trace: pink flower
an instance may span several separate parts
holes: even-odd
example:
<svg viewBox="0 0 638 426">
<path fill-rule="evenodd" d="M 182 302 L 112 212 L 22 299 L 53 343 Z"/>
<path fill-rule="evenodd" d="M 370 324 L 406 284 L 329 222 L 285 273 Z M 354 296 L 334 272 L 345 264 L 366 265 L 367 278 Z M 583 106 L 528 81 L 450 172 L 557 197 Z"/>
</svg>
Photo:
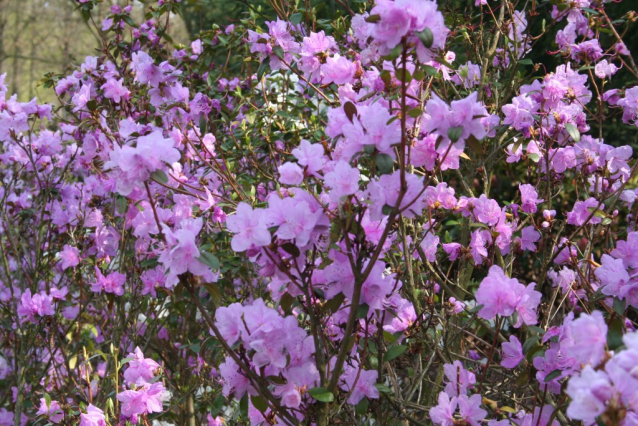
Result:
<svg viewBox="0 0 638 426">
<path fill-rule="evenodd" d="M 602 414 L 606 409 L 606 403 L 612 396 L 613 392 L 613 388 L 608 376 L 604 371 L 596 371 L 590 366 L 586 366 L 581 373 L 574 376 L 570 379 L 567 385 L 566 394 L 570 396 L 571 400 L 566 412 L 569 417 L 576 420 L 582 420 L 587 424 L 594 423 L 595 418 Z"/>
<path fill-rule="evenodd" d="M 20 317 L 25 317 L 20 320 L 24 321 L 27 320 L 36 323 L 36 317 L 50 316 L 55 314 L 55 310 L 53 306 L 53 298 L 49 295 L 37 293 L 32 296 L 29 288 L 21 295 L 21 304 L 18 308 L 17 312 Z"/>
<path fill-rule="evenodd" d="M 476 378 L 475 374 L 464 368 L 463 364 L 457 360 L 453 364 L 444 364 L 444 372 L 447 383 L 445 388 L 445 392 L 451 395 L 465 395 L 470 388 L 471 390 L 476 382 Z"/>
<path fill-rule="evenodd" d="M 278 171 L 280 176 L 279 182 L 285 185 L 300 185 L 303 181 L 304 173 L 302 169 L 296 163 L 287 162 L 278 167 Z"/>
<path fill-rule="evenodd" d="M 514 368 L 519 365 L 524 358 L 523 350 L 521 342 L 515 336 L 511 336 L 508 342 L 504 342 L 502 345 L 502 357 L 501 366 L 508 368 Z"/>
<path fill-rule="evenodd" d="M 208 426 L 223 426 L 225 423 L 223 419 L 219 416 L 213 418 L 211 414 L 208 414 L 207 417 Z"/>
<path fill-rule="evenodd" d="M 591 197 L 584 201 L 580 201 L 576 202 L 572 211 L 567 213 L 567 223 L 576 226 L 581 226 L 587 223 L 590 224 L 599 224 L 602 220 L 601 218 L 593 214 L 594 211 L 601 211 L 605 208 L 604 204 L 599 203 L 596 199 Z M 588 222 L 586 221 L 591 217 Z"/>
<path fill-rule="evenodd" d="M 127 390 L 119 393 L 116 398 L 121 402 L 121 412 L 124 416 L 129 417 L 146 413 L 147 407 L 146 405 L 148 398 L 146 391 Z"/>
<path fill-rule="evenodd" d="M 479 426 L 480 422 L 487 416 L 487 412 L 480 408 L 482 401 L 482 396 L 478 394 L 475 394 L 470 397 L 463 394 L 458 397 L 459 414 L 461 419 L 473 426 Z"/>
<path fill-rule="evenodd" d="M 64 419 L 64 413 L 58 401 L 50 401 L 50 405 L 47 406 L 46 398 L 40 398 L 40 406 L 36 414 L 38 415 L 47 416 L 48 420 L 56 424 Z"/>
<path fill-rule="evenodd" d="M 540 238 L 541 234 L 535 230 L 534 226 L 528 226 L 522 229 L 522 235 L 520 239 L 521 247 L 522 250 L 528 250 L 532 252 L 536 252 L 537 248 L 535 244 Z"/>
<path fill-rule="evenodd" d="M 347 401 L 349 404 L 356 405 L 365 397 L 372 399 L 376 399 L 379 398 L 379 392 L 375 385 L 379 373 L 375 370 L 369 370 L 361 369 L 359 373 L 359 368 L 352 368 L 340 378 L 346 383 L 340 386 L 344 391 L 348 392 L 352 391 Z M 357 381 L 357 373 L 359 377 Z"/>
<path fill-rule="evenodd" d="M 172 230 L 162 223 L 163 232 L 166 238 L 167 248 L 159 256 L 158 261 L 162 263 L 166 269 L 170 270 L 166 283 L 167 287 L 172 288 L 179 281 L 178 276 L 186 272 L 190 272 L 197 276 L 204 276 L 211 280 L 215 279 L 209 268 L 201 260 L 201 254 L 196 242 L 196 239 L 203 226 L 203 219 L 200 217 L 196 218 L 189 218 L 182 221 L 177 229 Z"/>
<path fill-rule="evenodd" d="M 106 426 L 105 416 L 103 411 L 96 407 L 91 404 L 89 404 L 86 409 L 86 413 L 80 413 L 80 422 L 79 426 Z"/>
<path fill-rule="evenodd" d="M 352 82 L 353 79 L 357 70 L 357 65 L 354 63 L 336 53 L 333 57 L 328 57 L 325 64 L 323 64 L 321 68 L 322 80 L 322 84 L 327 84 L 334 83 L 338 85 L 341 85 Z"/>
<path fill-rule="evenodd" d="M 400 43 L 403 36 L 407 34 L 411 26 L 411 17 L 403 6 L 393 1 L 387 0 L 377 1 L 376 6 L 371 10 L 370 15 L 380 15 L 380 20 L 373 26 L 372 35 L 374 39 L 384 44 L 387 49 L 392 49 Z"/>
<path fill-rule="evenodd" d="M 150 381 L 155 375 L 156 370 L 160 368 L 160 364 L 149 358 L 145 358 L 139 347 L 136 347 L 134 353 L 128 354 L 128 358 L 134 358 L 128 362 L 128 367 L 124 373 L 124 377 L 126 384 L 130 386 L 131 384 L 142 385 Z"/>
<path fill-rule="evenodd" d="M 429 414 L 432 421 L 435 425 L 446 426 L 451 426 L 457 423 L 454 417 L 457 407 L 457 397 L 451 397 L 445 392 L 440 392 L 438 398 L 438 405 L 431 408 Z"/>
<path fill-rule="evenodd" d="M 338 202 L 343 197 L 354 194 L 359 188 L 359 181 L 360 173 L 358 169 L 352 167 L 345 161 L 342 160 L 337 162 L 333 170 L 325 175 L 325 183 L 330 189 L 330 197 L 333 202 Z"/>
<path fill-rule="evenodd" d="M 505 317 L 509 316 L 516 310 L 517 302 L 517 297 L 514 287 L 520 285 L 518 280 L 507 277 L 501 268 L 494 264 L 489 270 L 488 275 L 482 281 L 476 294 L 476 301 L 478 305 L 483 305 L 483 307 L 479 312 L 479 316 L 484 319 L 490 320 L 494 318 L 498 315 Z"/>
<path fill-rule="evenodd" d="M 538 198 L 538 194 L 536 190 L 533 185 L 527 184 L 522 184 L 518 186 L 521 193 L 521 210 L 527 213 L 536 213 L 537 209 L 537 204 L 541 203 L 545 200 Z"/>
<path fill-rule="evenodd" d="M 101 86 L 101 89 L 104 90 L 104 97 L 108 99 L 112 99 L 115 103 L 120 103 L 122 99 L 126 100 L 130 97 L 130 92 L 127 88 L 123 86 L 123 81 L 110 78 L 106 83 Z"/>
<path fill-rule="evenodd" d="M 91 84 L 82 85 L 80 90 L 76 92 L 72 98 L 72 103 L 76 106 L 72 111 L 77 112 L 83 109 L 91 99 Z"/>
<path fill-rule="evenodd" d="M 245 203 L 240 203 L 237 207 L 236 214 L 227 218 L 227 226 L 228 230 L 234 233 L 231 243 L 232 249 L 237 252 L 242 252 L 247 250 L 254 246 L 259 247 L 265 246 L 271 244 L 271 236 L 265 224 L 265 217 L 262 210 L 253 210 L 251 206 Z"/>
<path fill-rule="evenodd" d="M 429 262 L 436 262 L 436 254 L 439 244 L 440 238 L 431 232 L 428 232 L 421 243 L 420 246 Z"/>
<path fill-rule="evenodd" d="M 580 364 L 590 364 L 594 366 L 598 365 L 605 355 L 605 348 L 607 341 L 607 335 L 608 327 L 602 314 L 600 311 L 595 311 L 590 315 L 583 313 L 580 317 L 572 322 L 569 327 L 570 333 L 570 340 L 569 345 L 566 345 L 565 354 L 570 357 L 575 358 Z"/>
<path fill-rule="evenodd" d="M 122 274 L 118 272 L 113 272 L 109 274 L 105 277 L 101 272 L 97 265 L 95 268 L 97 280 L 92 285 L 92 291 L 99 293 L 103 290 L 107 293 L 111 293 L 120 296 L 124 294 L 124 289 L 123 285 L 126 281 L 126 275 Z"/>
<path fill-rule="evenodd" d="M 298 148 L 293 149 L 292 153 L 297 159 L 299 165 L 304 166 L 305 171 L 308 175 L 318 177 L 318 173 L 322 170 L 325 162 L 324 149 L 321 144 L 311 144 L 308 140 L 302 139 Z"/>
<path fill-rule="evenodd" d="M 59 254 L 61 259 L 59 263 L 62 270 L 65 270 L 70 267 L 78 266 L 81 260 L 80 253 L 78 249 L 67 244 L 65 244 L 62 251 Z"/>
</svg>

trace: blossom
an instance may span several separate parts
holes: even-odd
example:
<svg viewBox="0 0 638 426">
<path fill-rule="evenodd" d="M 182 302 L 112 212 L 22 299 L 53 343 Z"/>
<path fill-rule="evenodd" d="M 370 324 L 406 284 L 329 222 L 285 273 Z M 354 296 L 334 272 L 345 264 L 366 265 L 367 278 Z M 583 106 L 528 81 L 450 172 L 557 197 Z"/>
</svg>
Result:
<svg viewBox="0 0 638 426">
<path fill-rule="evenodd" d="M 612 397 L 612 387 L 608 375 L 603 371 L 596 371 L 590 366 L 586 366 L 582 372 L 572 377 L 567 384 L 566 394 L 571 398 L 571 400 L 566 412 L 569 417 L 578 420 L 582 420 L 588 424 L 593 423 L 596 417 L 602 414 L 606 409 L 606 402 Z"/>
<path fill-rule="evenodd" d="M 479 316 L 485 319 L 491 320 L 497 315 L 506 317 L 514 313 L 518 302 L 515 287 L 519 285 L 518 280 L 507 277 L 502 269 L 498 265 L 493 265 L 489 270 L 487 277 L 483 279 L 476 294 L 476 303 L 483 306 L 479 312 Z"/>
<path fill-rule="evenodd" d="M 70 267 L 74 267 L 78 265 L 81 261 L 80 252 L 76 247 L 73 247 L 67 244 L 65 244 L 62 251 L 59 253 L 60 259 L 61 259 L 59 263 L 62 270 L 65 270 Z"/>
<path fill-rule="evenodd" d="M 440 392 L 438 398 L 438 404 L 430 409 L 429 414 L 431 419 L 434 424 L 442 426 L 451 426 L 455 424 L 454 414 L 456 411 L 458 405 L 456 396 L 451 398 L 446 392 Z"/>
<path fill-rule="evenodd" d="M 130 97 L 130 92 L 127 88 L 123 86 L 123 80 L 117 80 L 112 78 L 107 80 L 107 82 L 102 85 L 100 89 L 104 90 L 104 96 L 109 99 L 112 99 L 115 103 L 120 103 L 122 99 L 126 100 Z"/>
<path fill-rule="evenodd" d="M 597 211 L 602 211 L 606 207 L 595 199 L 591 197 L 584 201 L 578 201 L 575 203 L 572 211 L 567 213 L 567 223 L 572 225 L 579 226 L 585 225 L 586 223 L 591 224 L 599 224 L 603 220 L 592 212 Z"/>
<path fill-rule="evenodd" d="M 590 364 L 595 367 L 603 358 L 605 354 L 605 347 L 607 343 L 607 335 L 608 327 L 601 312 L 595 310 L 591 315 L 582 313 L 579 318 L 573 321 L 570 325 L 570 343 L 565 349 L 566 355 L 576 359 L 582 364 Z"/>
<path fill-rule="evenodd" d="M 518 186 L 521 193 L 521 210 L 527 213 L 536 213 L 537 209 L 537 205 L 543 202 L 544 200 L 538 198 L 538 194 L 536 190 L 533 185 L 527 184 L 522 184 Z"/>
<path fill-rule="evenodd" d="M 328 84 L 333 83 L 341 85 L 351 82 L 354 77 L 357 70 L 356 64 L 353 63 L 346 58 L 342 57 L 338 54 L 335 55 L 326 59 L 326 63 L 321 66 L 322 80 L 322 84 Z"/>
<path fill-rule="evenodd" d="M 64 413 L 58 401 L 50 401 L 50 404 L 47 404 L 46 398 L 40 398 L 40 406 L 36 414 L 46 416 L 48 420 L 56 424 L 61 422 L 64 418 Z"/>
<path fill-rule="evenodd" d="M 96 276 L 97 280 L 93 283 L 91 288 L 93 292 L 99 293 L 103 290 L 107 293 L 111 293 L 120 296 L 124 294 L 124 289 L 123 285 L 126 281 L 126 275 L 122 274 L 118 272 L 112 272 L 105 277 L 97 266 L 95 268 Z"/>
<path fill-rule="evenodd" d="M 50 316 L 55 314 L 55 310 L 53 304 L 53 298 L 49 295 L 42 293 L 36 293 L 33 297 L 29 288 L 21 295 L 21 304 L 18 308 L 17 312 L 20 317 L 22 317 L 22 321 L 27 321 L 36 322 L 36 317 Z"/>
<path fill-rule="evenodd" d="M 528 250 L 534 252 L 537 250 L 535 243 L 540 239 L 541 234 L 535 230 L 534 226 L 529 226 L 522 229 L 522 236 L 520 240 L 521 244 L 521 250 Z"/>
<path fill-rule="evenodd" d="M 86 413 L 81 413 L 79 426 L 106 426 L 106 423 L 104 413 L 102 410 L 96 407 L 91 404 L 89 404 L 86 409 Z"/>
<path fill-rule="evenodd" d="M 330 189 L 331 187 L 330 196 L 331 200 L 336 202 L 345 196 L 354 194 L 358 190 L 360 173 L 358 169 L 352 167 L 345 161 L 342 160 L 337 162 L 333 170 L 325 175 L 325 183 Z"/>
<path fill-rule="evenodd" d="M 134 353 L 129 353 L 128 358 L 132 358 L 128 363 L 128 367 L 123 374 L 127 385 L 135 384 L 142 385 L 150 381 L 155 375 L 155 371 L 160 368 L 159 364 L 150 358 L 145 358 L 139 347 L 136 347 Z"/>
<path fill-rule="evenodd" d="M 280 183 L 287 185 L 300 185 L 303 181 L 303 170 L 296 164 L 289 162 L 287 162 L 277 168 L 280 175 Z"/>
<path fill-rule="evenodd" d="M 502 357 L 501 366 L 508 368 L 514 368 L 519 365 L 524 358 L 523 352 L 523 348 L 521 343 L 516 336 L 511 336 L 508 342 L 504 342 L 502 345 Z"/>
<path fill-rule="evenodd" d="M 265 223 L 265 217 L 261 210 L 253 210 L 251 206 L 246 203 L 240 203 L 237 207 L 236 214 L 227 218 L 227 226 L 228 230 L 235 233 L 232 239 L 231 244 L 233 251 L 242 252 L 247 250 L 253 246 L 259 247 L 268 245 L 271 241 L 271 237 Z"/>
<path fill-rule="evenodd" d="M 379 373 L 375 370 L 369 370 L 352 368 L 351 370 L 343 375 L 342 379 L 345 383 L 340 387 L 347 392 L 351 392 L 347 401 L 349 404 L 356 405 L 365 397 L 372 399 L 376 399 L 379 398 L 379 392 L 375 385 Z"/>
</svg>

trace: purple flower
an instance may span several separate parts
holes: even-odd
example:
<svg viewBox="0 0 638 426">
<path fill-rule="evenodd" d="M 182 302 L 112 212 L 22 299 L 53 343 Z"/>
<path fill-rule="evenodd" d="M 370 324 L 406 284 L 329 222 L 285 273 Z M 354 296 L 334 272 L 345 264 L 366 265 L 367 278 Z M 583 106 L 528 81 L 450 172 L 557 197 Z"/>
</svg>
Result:
<svg viewBox="0 0 638 426">
<path fill-rule="evenodd" d="M 479 312 L 479 317 L 489 320 L 493 319 L 498 315 L 506 317 L 514 313 L 518 302 L 515 287 L 522 285 L 515 279 L 507 277 L 501 268 L 494 264 L 490 269 L 487 276 L 482 281 L 476 294 L 476 303 L 484 306 Z"/>
<path fill-rule="evenodd" d="M 596 371 L 590 366 L 586 366 L 581 373 L 574 376 L 570 379 L 567 385 L 566 394 L 572 399 L 567 409 L 566 414 L 571 418 L 577 420 L 583 420 L 586 424 L 590 424 L 594 422 L 596 417 L 602 414 L 606 409 L 606 403 L 612 396 L 613 392 L 613 388 L 608 376 L 604 371 Z"/>
<path fill-rule="evenodd" d="M 569 344 L 565 346 L 565 354 L 577 360 L 582 364 L 590 364 L 594 366 L 598 365 L 603 359 L 605 355 L 605 347 L 607 343 L 607 335 L 608 327 L 602 314 L 600 311 L 595 311 L 590 315 L 582 313 L 579 318 L 575 320 L 569 326 L 570 336 Z"/>
<path fill-rule="evenodd" d="M 247 250 L 254 246 L 260 247 L 269 245 L 271 241 L 271 236 L 265 224 L 265 217 L 262 210 L 253 210 L 251 206 L 245 203 L 240 203 L 237 207 L 236 214 L 227 218 L 227 226 L 228 230 L 235 233 L 230 244 L 235 252 L 242 252 Z"/>
<path fill-rule="evenodd" d="M 74 267 L 80 264 L 81 259 L 79 250 L 75 247 L 70 246 L 67 244 L 65 244 L 62 251 L 59 254 L 61 260 L 60 260 L 59 264 L 62 270 L 65 270 L 70 267 Z"/>
<path fill-rule="evenodd" d="M 587 223 L 590 224 L 598 224 L 603 220 L 592 212 L 596 211 L 601 211 L 605 208 L 604 204 L 599 203 L 595 198 L 590 198 L 584 201 L 580 201 L 576 202 L 572 211 L 567 213 L 567 223 L 576 226 L 581 226 Z M 590 222 L 587 222 L 588 218 Z"/>
<path fill-rule="evenodd" d="M 106 426 L 105 416 L 103 411 L 96 407 L 91 404 L 89 404 L 86 409 L 86 413 L 81 413 L 79 426 Z"/>
<path fill-rule="evenodd" d="M 511 336 L 508 342 L 504 342 L 502 345 L 502 357 L 501 366 L 508 368 L 514 368 L 519 365 L 524 358 L 523 348 L 521 343 L 516 336 Z"/>
<path fill-rule="evenodd" d="M 334 202 L 338 202 L 343 197 L 354 194 L 359 188 L 359 181 L 360 173 L 358 169 L 352 167 L 345 161 L 341 160 L 336 163 L 333 170 L 325 175 L 325 183 L 330 189 L 330 199 Z"/>
<path fill-rule="evenodd" d="M 522 184 L 518 186 L 521 193 L 521 210 L 527 213 L 536 213 L 537 209 L 537 205 L 543 202 L 544 200 L 538 198 L 538 194 L 536 190 L 533 185 L 527 184 Z"/>
</svg>

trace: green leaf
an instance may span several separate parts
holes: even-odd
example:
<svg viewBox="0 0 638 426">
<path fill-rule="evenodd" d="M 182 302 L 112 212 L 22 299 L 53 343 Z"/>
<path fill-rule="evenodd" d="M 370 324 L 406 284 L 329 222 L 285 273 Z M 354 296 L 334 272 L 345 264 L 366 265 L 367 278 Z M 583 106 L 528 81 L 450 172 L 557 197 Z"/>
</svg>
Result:
<svg viewBox="0 0 638 426">
<path fill-rule="evenodd" d="M 538 163 L 540 159 L 540 155 L 535 153 L 528 153 L 527 155 L 530 160 L 536 163 Z"/>
<path fill-rule="evenodd" d="M 51 405 L 51 398 L 49 394 L 45 392 L 44 397 L 46 403 L 47 409 L 50 409 Z"/>
<path fill-rule="evenodd" d="M 430 76 L 435 76 L 438 72 L 438 71 L 435 67 L 428 65 L 424 65 L 423 68 L 424 72 Z"/>
<path fill-rule="evenodd" d="M 385 353 L 383 358 L 384 362 L 388 362 L 398 357 L 404 353 L 407 349 L 407 346 L 403 345 L 396 345 L 398 346 L 393 346 L 389 348 L 387 352 Z"/>
<path fill-rule="evenodd" d="M 368 304 L 364 303 L 357 308 L 357 318 L 361 319 L 362 318 L 366 318 L 368 314 L 370 308 Z"/>
<path fill-rule="evenodd" d="M 124 197 L 118 194 L 116 197 L 116 211 L 121 214 L 127 213 L 126 212 L 128 208 L 128 200 Z"/>
<path fill-rule="evenodd" d="M 556 370 L 554 370 L 551 372 L 545 377 L 544 382 L 547 383 L 555 379 L 561 375 L 562 374 L 562 370 L 558 369 Z"/>
<path fill-rule="evenodd" d="M 408 111 L 408 116 L 415 118 L 419 117 L 423 112 L 421 108 L 413 108 Z"/>
<path fill-rule="evenodd" d="M 355 410 L 356 414 L 360 415 L 364 415 L 366 414 L 368 409 L 369 401 L 367 397 L 365 397 L 356 405 Z"/>
<path fill-rule="evenodd" d="M 616 313 L 620 316 L 622 317 L 624 315 L 626 308 L 626 299 L 621 300 L 618 298 L 614 298 L 613 304 L 613 308 Z"/>
<path fill-rule="evenodd" d="M 268 67 L 267 62 L 268 61 L 264 61 L 259 65 L 257 73 L 258 81 L 260 83 Z"/>
<path fill-rule="evenodd" d="M 123 18 L 123 19 L 126 23 L 132 27 L 136 27 L 135 23 L 134 22 L 130 16 L 126 15 Z"/>
<path fill-rule="evenodd" d="M 394 207 L 386 204 L 382 208 L 382 214 L 385 215 L 390 215 L 394 209 Z"/>
<path fill-rule="evenodd" d="M 279 304 L 283 311 L 287 314 L 291 313 L 292 309 L 292 304 L 294 303 L 295 299 L 295 298 L 288 293 L 286 292 L 281 296 Z"/>
<path fill-rule="evenodd" d="M 394 160 L 387 154 L 377 154 L 375 157 L 375 163 L 378 169 L 381 174 L 387 174 L 392 173 L 394 164 Z"/>
<path fill-rule="evenodd" d="M 291 15 L 288 20 L 294 25 L 298 25 L 301 21 L 302 17 L 302 14 L 300 13 L 296 13 L 292 15 Z"/>
<path fill-rule="evenodd" d="M 476 154 L 481 155 L 483 154 L 483 148 L 478 140 L 474 135 L 469 135 L 471 136 L 466 139 L 466 143 Z"/>
<path fill-rule="evenodd" d="M 320 387 L 311 388 L 308 392 L 313 398 L 321 402 L 333 402 L 334 400 L 334 396 L 331 392 L 324 388 Z"/>
<path fill-rule="evenodd" d="M 453 142 L 457 142 L 460 138 L 463 132 L 463 127 L 461 126 L 456 126 L 448 129 L 447 134 L 448 138 Z"/>
<path fill-rule="evenodd" d="M 244 417 L 247 417 L 248 415 L 248 395 L 246 394 L 240 401 L 239 406 L 241 415 Z"/>
<path fill-rule="evenodd" d="M 432 30 L 430 28 L 426 27 L 425 29 L 421 31 L 416 33 L 416 34 L 427 49 L 431 48 L 433 44 L 434 38 Z"/>
<path fill-rule="evenodd" d="M 200 256 L 199 260 L 206 265 L 217 271 L 220 267 L 220 263 L 218 258 L 210 252 L 203 250 L 200 249 Z"/>
<path fill-rule="evenodd" d="M 282 47 L 280 46 L 276 46 L 273 48 L 273 52 L 278 58 L 283 60 L 284 58 L 285 53 Z"/>
<path fill-rule="evenodd" d="M 580 139 L 581 136 L 579 131 L 573 124 L 569 123 L 568 122 L 565 126 L 565 128 L 568 132 L 575 143 L 579 143 Z"/>
<path fill-rule="evenodd" d="M 199 128 L 201 135 L 204 135 L 206 132 L 207 134 L 207 123 L 208 125 L 205 115 L 204 117 L 203 113 L 199 120 Z"/>
<path fill-rule="evenodd" d="M 520 64 L 523 65 L 533 65 L 533 61 L 530 59 L 523 59 L 517 62 Z"/>
<path fill-rule="evenodd" d="M 263 413 L 268 410 L 268 405 L 266 401 L 261 397 L 257 395 L 258 396 L 251 396 L 251 401 L 254 407 L 258 409 L 258 410 Z"/>
<path fill-rule="evenodd" d="M 282 245 L 281 246 L 282 249 L 294 257 L 299 257 L 301 253 L 300 252 L 299 248 L 294 244 L 289 242 Z"/>
<path fill-rule="evenodd" d="M 622 337 L 623 337 L 624 322 L 621 317 L 615 317 L 609 325 L 608 333 L 607 338 L 607 342 L 609 349 L 614 350 L 618 348 L 623 345 Z"/>
<path fill-rule="evenodd" d="M 408 83 L 412 80 L 412 76 L 410 72 L 406 69 L 407 70 L 401 69 L 399 69 L 395 71 L 395 75 L 398 80 L 403 82 Z"/>
<path fill-rule="evenodd" d="M 168 182 L 168 177 L 165 172 L 159 169 L 157 170 L 156 170 L 150 175 L 152 179 L 158 182 L 163 184 L 167 184 Z"/>
<path fill-rule="evenodd" d="M 323 304 L 322 309 L 324 312 L 329 311 L 333 313 L 337 312 L 341 306 L 345 298 L 345 296 L 341 293 L 340 293 L 334 297 Z"/>
<path fill-rule="evenodd" d="M 379 14 L 373 14 L 375 15 L 371 15 L 366 18 L 365 19 L 366 22 L 371 23 L 375 23 L 379 21 L 380 21 L 381 17 Z"/>
<path fill-rule="evenodd" d="M 396 341 L 396 337 L 391 333 L 387 331 L 383 331 L 383 336 L 385 341 L 389 343 L 395 343 Z"/>
<path fill-rule="evenodd" d="M 211 297 L 213 302 L 216 307 L 218 307 L 222 306 L 222 297 L 220 288 L 214 283 L 204 283 L 203 285 L 204 287 Z"/>
<path fill-rule="evenodd" d="M 376 383 L 375 386 L 379 392 L 384 393 L 392 393 L 392 388 L 384 384 Z"/>
<path fill-rule="evenodd" d="M 89 100 L 86 104 L 87 108 L 91 111 L 95 111 L 96 110 L 98 106 L 98 102 L 95 100 Z"/>
</svg>

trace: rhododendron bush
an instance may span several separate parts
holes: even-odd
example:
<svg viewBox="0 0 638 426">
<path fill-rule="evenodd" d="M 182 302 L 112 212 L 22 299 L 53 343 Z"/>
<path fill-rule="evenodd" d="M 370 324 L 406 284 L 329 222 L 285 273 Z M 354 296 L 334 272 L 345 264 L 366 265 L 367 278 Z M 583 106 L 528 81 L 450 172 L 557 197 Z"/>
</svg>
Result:
<svg viewBox="0 0 638 426">
<path fill-rule="evenodd" d="M 81 0 L 77 7 L 102 37 L 102 47 L 69 75 L 48 74 L 42 83 L 58 95 L 58 106 L 19 102 L 0 81 L 0 425 L 310 425 L 315 424 L 540 426 L 577 424 L 638 425 L 638 297 L 637 164 L 629 140 L 605 140 L 611 122 L 620 121 L 635 136 L 638 123 L 638 69 L 623 38 L 634 16 L 613 16 L 606 0 L 508 2 L 479 0 L 463 13 L 427 0 L 344 2 L 332 20 L 319 19 L 311 3 L 272 2 L 271 8 L 254 8 L 233 26 L 211 28 L 185 48 L 169 36 L 170 17 L 182 7 L 177 0 L 159 1 L 141 22 L 132 17 L 130 7 L 113 6 L 103 23 L 92 18 L 97 0 Z M 560 65 L 550 68 L 529 58 L 548 36 L 556 49 L 541 54 Z"/>
</svg>

